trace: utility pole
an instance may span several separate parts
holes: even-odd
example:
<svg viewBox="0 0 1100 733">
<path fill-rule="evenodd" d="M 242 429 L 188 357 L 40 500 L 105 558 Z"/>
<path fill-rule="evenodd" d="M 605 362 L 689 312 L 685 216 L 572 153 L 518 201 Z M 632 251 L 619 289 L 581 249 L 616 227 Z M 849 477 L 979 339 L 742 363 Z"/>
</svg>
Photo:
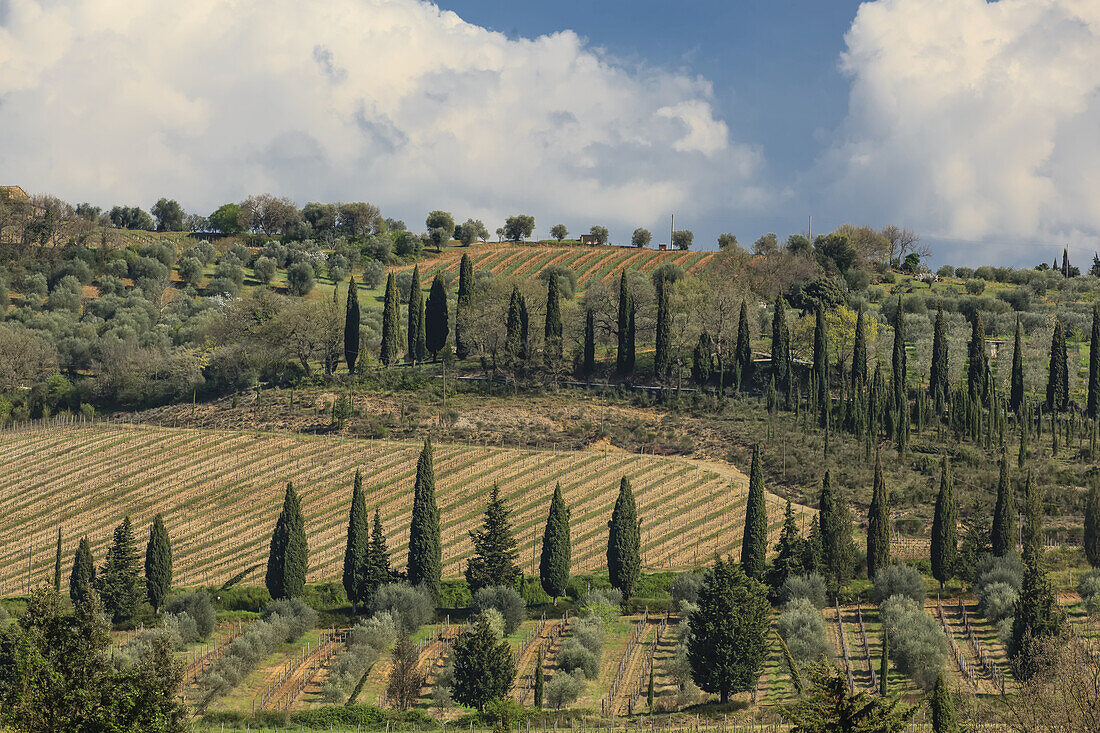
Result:
<svg viewBox="0 0 1100 733">
<path fill-rule="evenodd" d="M 670 231 L 669 250 L 673 249 L 673 240 L 674 228 L 675 216 L 673 213 L 671 219 Z"/>
</svg>

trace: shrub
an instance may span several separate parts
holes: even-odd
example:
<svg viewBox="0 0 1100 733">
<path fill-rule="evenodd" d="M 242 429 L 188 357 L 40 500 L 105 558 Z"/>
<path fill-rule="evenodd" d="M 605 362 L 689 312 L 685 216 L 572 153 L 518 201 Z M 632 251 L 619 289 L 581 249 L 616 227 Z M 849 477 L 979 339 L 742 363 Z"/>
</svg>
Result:
<svg viewBox="0 0 1100 733">
<path fill-rule="evenodd" d="M 947 639 L 935 619 L 924 611 L 922 605 L 907 597 L 895 596 L 886 600 L 880 607 L 883 625 L 888 630 L 890 641 L 890 655 L 900 670 L 909 676 L 925 690 L 933 688 L 937 677 L 944 668 L 948 651 Z"/>
<path fill-rule="evenodd" d="M 992 622 L 997 623 L 1005 619 L 1009 619 L 1014 615 L 1016 602 L 1019 596 L 1018 591 L 1005 582 L 994 582 L 983 586 L 983 592 L 979 599 L 979 607 L 984 616 Z"/>
<path fill-rule="evenodd" d="M 384 612 L 359 622 L 349 633 L 345 650 L 338 654 L 330 672 L 323 691 L 324 697 L 331 702 L 336 702 L 346 700 L 362 676 L 375 662 L 381 651 L 393 644 L 397 636 L 397 626 L 392 616 Z"/>
<path fill-rule="evenodd" d="M 562 645 L 558 653 L 557 658 L 559 668 L 565 672 L 571 674 L 579 671 L 586 678 L 593 679 L 598 675 L 599 667 L 599 659 L 588 649 L 575 639 L 567 639 Z"/>
<path fill-rule="evenodd" d="M 784 640 L 794 658 L 804 664 L 817 661 L 823 656 L 829 657 L 831 646 L 827 639 L 825 622 L 818 608 L 810 601 L 802 596 L 792 600 L 780 614 L 777 621 L 777 631 Z"/>
<path fill-rule="evenodd" d="M 604 627 L 603 621 L 599 617 L 592 616 L 579 618 L 572 624 L 572 639 L 578 642 L 592 653 L 598 656 L 602 650 Z"/>
<path fill-rule="evenodd" d="M 1078 591 L 1090 615 L 1095 615 L 1100 614 L 1100 569 L 1093 569 L 1083 574 L 1080 579 L 1078 585 Z"/>
<path fill-rule="evenodd" d="M 303 296 L 311 292 L 314 286 L 314 271 L 312 266 L 305 262 L 297 262 L 289 267 L 287 271 L 287 277 L 288 289 L 291 294 L 299 296 Z"/>
<path fill-rule="evenodd" d="M 788 577 L 780 589 L 780 602 L 785 606 L 798 598 L 805 598 L 818 608 L 823 608 L 826 603 L 826 587 L 824 578 L 816 573 L 805 575 Z"/>
<path fill-rule="evenodd" d="M 539 274 L 538 277 L 544 284 L 549 282 L 551 276 L 555 277 L 558 283 L 560 294 L 566 299 L 573 299 L 576 290 L 577 276 L 573 271 L 564 265 L 553 265 L 545 267 Z"/>
<path fill-rule="evenodd" d="M 1016 287 L 1009 290 L 1005 290 L 998 293 L 998 297 L 1008 303 L 1014 311 L 1021 312 L 1025 312 L 1030 309 L 1031 291 L 1026 287 Z"/>
<path fill-rule="evenodd" d="M 275 260 L 266 256 L 259 256 L 253 263 L 253 269 L 254 275 L 257 281 L 264 284 L 270 283 L 276 273 L 277 265 Z"/>
<path fill-rule="evenodd" d="M 206 293 L 211 296 L 218 295 L 229 297 L 235 297 L 238 291 L 238 286 L 233 280 L 223 277 L 213 277 L 206 287 Z"/>
<path fill-rule="evenodd" d="M 971 278 L 966 280 L 965 287 L 966 292 L 972 295 L 980 295 L 985 290 L 986 284 L 985 280 L 978 278 Z"/>
<path fill-rule="evenodd" d="M 194 621 L 197 637 L 194 641 L 206 638 L 213 630 L 216 616 L 210 596 L 206 591 L 200 590 L 171 598 L 167 603 L 166 610 L 169 614 L 180 615 L 186 615 Z"/>
<path fill-rule="evenodd" d="M 544 692 L 546 704 L 551 708 L 556 710 L 568 706 L 578 699 L 584 687 L 583 681 L 564 671 L 557 671 L 546 684 L 545 693 Z"/>
<path fill-rule="evenodd" d="M 317 612 L 300 599 L 294 598 L 292 599 L 282 599 L 275 601 L 269 606 L 265 615 L 268 618 L 279 616 L 287 620 L 288 625 L 286 642 L 291 641 L 314 627 L 317 621 Z"/>
<path fill-rule="evenodd" d="M 181 259 L 177 267 L 178 273 L 182 281 L 193 286 L 198 286 L 202 280 L 203 272 L 203 264 L 196 257 L 188 256 Z"/>
<path fill-rule="evenodd" d="M 844 278 L 850 291 L 857 292 L 867 289 L 870 284 L 870 273 L 864 270 L 858 270 L 852 269 L 845 273 Z"/>
<path fill-rule="evenodd" d="M 954 277 L 955 273 L 955 267 L 948 265 L 942 265 L 936 272 L 937 276 L 943 278 L 950 277 Z"/>
<path fill-rule="evenodd" d="M 386 269 L 378 260 L 370 259 L 364 263 L 362 280 L 370 289 L 377 289 L 381 287 L 385 280 L 386 276 Z"/>
<path fill-rule="evenodd" d="M 405 583 L 391 583 L 380 587 L 375 593 L 371 605 L 372 613 L 389 612 L 398 624 L 403 633 L 411 633 L 434 617 L 434 605 L 429 591 L 422 586 L 414 588 Z"/>
<path fill-rule="evenodd" d="M 919 603 L 923 603 L 926 594 L 923 579 L 917 569 L 906 565 L 890 565 L 876 574 L 871 595 L 873 602 L 880 604 L 892 596 L 899 595 L 909 598 Z"/>
<path fill-rule="evenodd" d="M 1022 587 L 1023 571 L 1023 566 L 1020 554 L 1013 552 L 1001 557 L 987 555 L 978 561 L 975 571 L 975 581 L 972 590 L 980 602 L 988 587 L 996 583 L 1005 583 L 1018 593 Z"/>
<path fill-rule="evenodd" d="M 496 609 L 501 615 L 504 622 L 504 635 L 511 635 L 526 618 L 526 605 L 519 593 L 514 588 L 503 586 L 481 588 L 475 595 L 473 606 L 474 610 L 479 613 L 488 609 Z"/>
<path fill-rule="evenodd" d="M 966 280 L 974 276 L 974 269 L 967 267 L 955 267 L 955 277 Z"/>
<path fill-rule="evenodd" d="M 604 589 L 592 590 L 581 599 L 578 610 L 579 614 L 583 616 L 595 616 L 604 622 L 608 622 L 619 615 L 622 602 L 622 593 L 617 589 Z"/>
</svg>

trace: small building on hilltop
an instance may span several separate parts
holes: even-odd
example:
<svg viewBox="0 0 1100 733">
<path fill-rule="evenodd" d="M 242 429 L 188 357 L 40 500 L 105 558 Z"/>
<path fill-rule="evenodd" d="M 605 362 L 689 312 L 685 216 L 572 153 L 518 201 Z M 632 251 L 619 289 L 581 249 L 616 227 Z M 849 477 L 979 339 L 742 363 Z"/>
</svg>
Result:
<svg viewBox="0 0 1100 733">
<path fill-rule="evenodd" d="M 581 234 L 579 237 L 579 241 L 581 245 L 599 245 L 599 240 L 595 235 L 589 234 Z"/>
</svg>

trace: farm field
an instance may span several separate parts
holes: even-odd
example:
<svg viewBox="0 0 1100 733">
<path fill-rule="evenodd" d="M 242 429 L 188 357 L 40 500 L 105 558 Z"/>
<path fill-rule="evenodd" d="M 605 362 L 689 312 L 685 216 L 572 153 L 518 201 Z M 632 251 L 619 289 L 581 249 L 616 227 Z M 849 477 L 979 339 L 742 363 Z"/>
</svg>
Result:
<svg viewBox="0 0 1100 733">
<path fill-rule="evenodd" d="M 10 429 L 0 434 L 3 459 L 0 478 L 0 595 L 16 595 L 52 576 L 56 538 L 60 527 L 65 564 L 81 536 L 88 535 L 97 563 L 102 560 L 113 528 L 129 513 L 142 545 L 153 515 L 163 513 L 173 542 L 176 586 L 220 584 L 241 574 L 241 582 L 262 582 L 270 534 L 281 505 L 286 481 L 293 481 L 301 496 L 310 550 L 309 582 L 340 579 L 353 474 L 362 470 L 369 509 L 380 508 L 395 567 L 401 568 L 405 561 L 415 465 L 422 444 L 412 441 L 362 440 L 333 437 L 62 421 Z M 572 512 L 573 572 L 595 571 L 605 565 L 606 526 L 623 474 L 631 479 L 642 520 L 643 567 L 650 570 L 694 568 L 707 563 L 715 553 L 740 553 L 748 478 L 728 464 L 596 449 L 566 452 L 463 444 L 436 444 L 434 458 L 444 549 L 444 577 L 459 577 L 472 548 L 467 532 L 480 524 L 489 489 L 496 481 L 511 509 L 523 569 L 533 570 L 551 493 L 559 481 Z M 769 493 L 769 545 L 774 544 L 781 526 L 783 501 Z M 813 510 L 796 507 L 803 525 Z"/>
</svg>

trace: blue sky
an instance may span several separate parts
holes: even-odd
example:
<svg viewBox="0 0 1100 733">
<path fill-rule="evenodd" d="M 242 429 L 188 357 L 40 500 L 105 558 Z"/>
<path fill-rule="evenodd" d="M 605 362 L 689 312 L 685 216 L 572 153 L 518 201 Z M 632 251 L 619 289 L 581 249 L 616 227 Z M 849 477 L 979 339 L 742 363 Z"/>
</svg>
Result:
<svg viewBox="0 0 1100 733">
<path fill-rule="evenodd" d="M 77 202 L 150 206 L 162 195 L 178 199 L 187 211 L 204 213 L 262 191 L 307 201 L 370 201 L 417 229 L 432 208 L 483 220 L 491 232 L 513 213 L 534 214 L 538 237 L 559 221 L 576 234 L 604 224 L 615 242 L 628 242 L 634 227 L 648 227 L 660 242 L 671 213 L 696 235 L 696 247 L 712 248 L 719 233 L 730 230 L 747 246 L 764 232 L 803 232 L 810 214 L 817 234 L 843 223 L 909 226 L 933 247 L 935 262 L 1032 264 L 1051 260 L 1068 243 L 1072 262 L 1086 261 L 1100 242 L 1100 3 L 1081 0 L 913 0 L 730 2 L 443 0 L 441 6 L 420 0 L 236 0 L 231 15 L 215 0 L 186 3 L 132 0 L 121 17 L 113 0 L 0 0 L 0 168 L 7 182 Z"/>
</svg>

